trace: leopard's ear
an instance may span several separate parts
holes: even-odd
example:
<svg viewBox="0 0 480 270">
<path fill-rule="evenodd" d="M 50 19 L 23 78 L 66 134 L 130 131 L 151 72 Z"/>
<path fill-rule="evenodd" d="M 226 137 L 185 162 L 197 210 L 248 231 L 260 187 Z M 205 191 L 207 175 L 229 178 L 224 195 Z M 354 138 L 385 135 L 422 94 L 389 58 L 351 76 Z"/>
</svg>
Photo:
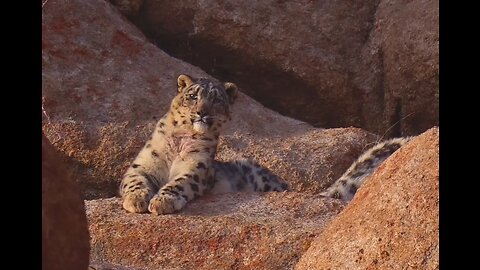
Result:
<svg viewBox="0 0 480 270">
<path fill-rule="evenodd" d="M 178 92 L 179 92 L 183 89 L 193 84 L 193 80 L 190 76 L 183 74 L 182 74 L 178 77 L 177 82 L 178 88 Z"/>
<path fill-rule="evenodd" d="M 229 98 L 230 105 L 234 103 L 237 96 L 237 90 L 238 90 L 237 86 L 233 83 L 229 82 L 225 82 L 224 85 L 225 90 Z"/>
</svg>

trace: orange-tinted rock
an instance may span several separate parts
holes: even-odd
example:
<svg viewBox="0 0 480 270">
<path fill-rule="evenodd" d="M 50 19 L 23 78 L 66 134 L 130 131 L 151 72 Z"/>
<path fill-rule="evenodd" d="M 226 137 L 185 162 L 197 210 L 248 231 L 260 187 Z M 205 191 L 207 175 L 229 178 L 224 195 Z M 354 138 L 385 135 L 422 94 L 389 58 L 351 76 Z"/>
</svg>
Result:
<svg viewBox="0 0 480 270">
<path fill-rule="evenodd" d="M 202 197 L 188 204 L 182 212 L 172 215 L 156 216 L 148 214 L 131 214 L 122 209 L 120 200 L 116 198 L 87 201 L 86 205 L 92 242 L 92 259 L 128 266 L 150 269 L 291 269 L 309 246 L 314 237 L 319 233 L 331 218 L 343 209 L 343 203 L 333 199 L 326 199 L 318 196 L 293 192 L 279 193 L 272 192 L 263 194 L 257 193 L 239 193 Z"/>
<path fill-rule="evenodd" d="M 153 45 L 108 2 L 97 0 L 73 0 L 61 3 L 57 0 L 49 0 L 43 9 L 42 91 L 45 114 L 43 121 L 43 130 L 55 147 L 65 154 L 67 163 L 81 186 L 86 199 L 115 196 L 121 176 L 150 135 L 156 122 L 167 110 L 176 90 L 176 77 L 183 72 L 195 76 L 209 76 L 198 68 L 171 57 Z M 228 160 L 240 155 L 248 156 L 274 171 L 291 183 L 295 190 L 316 193 L 337 178 L 375 137 L 371 134 L 360 129 L 352 128 L 326 130 L 316 129 L 305 123 L 282 116 L 264 107 L 247 96 L 240 94 L 233 109 L 233 120 L 221 141 L 218 158 Z"/>
<path fill-rule="evenodd" d="M 302 257 L 295 269 L 414 269 L 439 269 L 439 133 L 438 128 L 432 128 L 416 138 L 397 151 L 379 167 L 358 191 L 351 203 L 337 216 L 313 242 L 309 249 Z"/>
<path fill-rule="evenodd" d="M 63 270 L 67 269 L 76 270 L 85 270 L 89 262 L 89 236 L 83 200 L 75 183 L 70 177 L 59 157 L 59 155 L 42 133 L 42 270 Z"/>
<path fill-rule="evenodd" d="M 88 270 L 146 270 L 144 269 L 136 268 L 123 266 L 106 262 L 91 262 L 89 267 Z M 156 269 L 159 270 L 164 270 L 162 269 Z"/>
<path fill-rule="evenodd" d="M 217 159 L 231 160 L 241 156 L 249 157 L 268 168 L 287 181 L 295 191 L 311 193 L 317 193 L 323 190 L 335 181 L 343 173 L 368 145 L 372 143 L 375 136 L 358 128 L 321 129 L 312 129 L 302 132 L 295 131 L 295 125 L 286 125 L 276 133 L 269 136 L 261 136 L 259 132 L 254 131 L 250 133 L 243 130 L 229 132 L 222 138 L 217 155 Z M 268 127 L 268 123 L 263 123 L 259 126 Z"/>
</svg>

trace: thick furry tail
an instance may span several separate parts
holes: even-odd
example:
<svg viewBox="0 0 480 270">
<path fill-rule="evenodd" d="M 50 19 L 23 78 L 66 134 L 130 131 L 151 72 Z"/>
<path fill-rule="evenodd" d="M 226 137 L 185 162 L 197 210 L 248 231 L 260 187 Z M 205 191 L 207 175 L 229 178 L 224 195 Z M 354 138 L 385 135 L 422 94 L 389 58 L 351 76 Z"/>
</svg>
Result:
<svg viewBox="0 0 480 270">
<path fill-rule="evenodd" d="M 377 144 L 363 153 L 347 170 L 334 184 L 320 194 L 329 197 L 341 199 L 346 201 L 350 201 L 367 176 L 368 176 L 386 159 L 398 149 L 412 139 L 412 137 L 403 137 L 401 138 L 394 138 Z"/>
</svg>

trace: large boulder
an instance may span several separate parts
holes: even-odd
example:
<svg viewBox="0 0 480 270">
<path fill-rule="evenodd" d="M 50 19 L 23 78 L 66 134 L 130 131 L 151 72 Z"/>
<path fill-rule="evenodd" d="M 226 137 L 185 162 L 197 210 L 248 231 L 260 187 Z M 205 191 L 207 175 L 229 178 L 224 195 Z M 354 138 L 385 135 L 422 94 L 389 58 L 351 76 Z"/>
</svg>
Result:
<svg viewBox="0 0 480 270">
<path fill-rule="evenodd" d="M 433 128 L 413 140 L 396 152 L 370 176 L 359 190 L 351 202 L 325 229 L 302 257 L 295 269 L 301 270 L 306 269 L 438 269 L 439 264 L 439 128 Z"/>
<path fill-rule="evenodd" d="M 344 204 L 338 200 L 328 199 L 313 195 L 291 192 L 271 193 L 241 193 L 210 196 L 205 196 L 189 203 L 183 211 L 177 214 L 160 216 L 132 214 L 122 209 L 120 199 L 115 198 L 87 201 L 86 205 L 91 237 L 91 255 L 93 260 L 110 262 L 116 264 L 151 270 L 168 269 L 292 269 L 315 237 L 335 215 L 343 209 Z"/>
<path fill-rule="evenodd" d="M 42 270 L 62 270 L 66 269 L 77 270 L 86 270 L 89 262 L 89 235 L 84 205 L 80 191 L 62 162 L 61 162 L 59 154 L 42 133 Z"/>
<path fill-rule="evenodd" d="M 438 48 L 438 1 L 430 0 L 412 1 L 394 0 L 344 1 L 280 1 L 190 0 L 180 1 L 144 0 L 143 6 L 132 20 L 163 49 L 177 57 L 199 66 L 220 79 L 233 80 L 243 88 L 245 92 L 268 107 L 285 114 L 321 127 L 341 127 L 353 125 L 378 133 L 393 136 L 418 134 L 438 123 L 438 81 L 439 71 Z"/>
<path fill-rule="evenodd" d="M 176 77 L 183 73 L 195 76 L 210 76 L 200 69 L 171 57 L 152 44 L 108 2 L 99 0 L 74 0 L 60 3 L 56 0 L 51 0 L 42 8 L 42 88 L 44 115 L 42 126 L 46 136 L 65 156 L 65 160 L 80 184 L 86 199 L 116 196 L 120 178 L 152 132 L 156 122 L 167 110 L 176 90 Z M 219 159 L 228 160 L 241 156 L 250 157 L 277 173 L 291 184 L 295 190 L 317 193 L 337 178 L 376 136 L 357 128 L 334 129 L 326 130 L 314 128 L 307 124 L 278 114 L 264 107 L 246 95 L 240 94 L 233 109 L 233 119 L 221 140 L 218 155 Z"/>
<path fill-rule="evenodd" d="M 378 6 L 375 18 L 375 23 L 370 35 L 368 43 L 362 50 L 360 58 L 364 64 L 355 77 L 355 85 L 363 92 L 366 106 L 362 106 L 362 114 L 364 118 L 375 120 L 366 122 L 364 128 L 379 131 L 376 125 L 391 135 L 407 135 L 418 134 L 439 123 L 439 2 L 432 0 L 409 1 L 399 0 L 382 0 Z M 382 119 L 378 119 L 379 112 L 383 112 Z"/>
<path fill-rule="evenodd" d="M 352 89 L 349 67 L 358 55 L 372 26 L 372 20 L 378 0 L 349 2 L 343 1 L 303 1 L 305 3 L 273 0 L 267 1 L 236 1 L 232 0 L 220 1 L 209 0 L 205 1 L 191 0 L 179 2 L 171 1 L 145 0 L 143 6 L 134 20 L 145 32 L 154 38 L 160 47 L 187 61 L 198 65 L 217 77 L 236 81 L 245 89 L 246 93 L 270 107 L 305 121 L 324 127 L 358 125 L 362 122 L 359 113 L 361 103 Z"/>
</svg>

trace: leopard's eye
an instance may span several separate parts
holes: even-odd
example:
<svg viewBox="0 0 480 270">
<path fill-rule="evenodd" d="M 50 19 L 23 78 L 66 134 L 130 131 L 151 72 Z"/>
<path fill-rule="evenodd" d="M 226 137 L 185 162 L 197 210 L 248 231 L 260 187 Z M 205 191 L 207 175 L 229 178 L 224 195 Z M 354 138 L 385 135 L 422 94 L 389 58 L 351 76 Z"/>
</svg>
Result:
<svg viewBox="0 0 480 270">
<path fill-rule="evenodd" d="M 190 100 L 197 100 L 197 96 L 194 94 L 189 94 L 188 97 Z"/>
</svg>

